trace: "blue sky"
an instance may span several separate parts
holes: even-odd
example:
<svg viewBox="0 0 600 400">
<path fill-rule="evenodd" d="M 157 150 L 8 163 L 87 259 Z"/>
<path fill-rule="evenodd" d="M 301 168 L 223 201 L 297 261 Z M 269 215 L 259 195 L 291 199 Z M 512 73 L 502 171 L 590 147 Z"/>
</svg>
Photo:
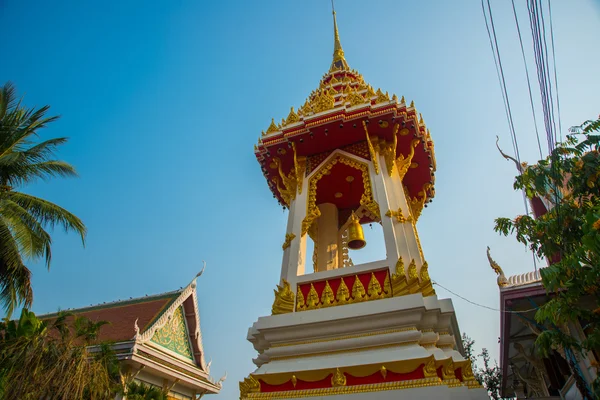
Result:
<svg viewBox="0 0 600 400">
<path fill-rule="evenodd" d="M 90 230 L 85 249 L 75 236 L 55 231 L 51 272 L 39 264 L 31 264 L 35 295 L 34 312 L 42 313 L 173 290 L 189 283 L 205 259 L 209 265 L 198 286 L 205 349 L 217 379 L 226 369 L 230 374 L 220 398 L 237 398 L 237 382 L 253 370 L 254 349 L 245 339 L 247 328 L 260 316 L 269 314 L 279 274 L 287 215 L 273 200 L 253 155 L 253 145 L 274 116 L 278 120 L 287 115 L 290 106 L 300 106 L 329 66 L 333 46 L 330 4 L 327 0 L 263 1 L 77 2 L 0 2 L 0 22 L 6 34 L 0 44 L 0 82 L 13 81 L 29 106 L 49 104 L 63 118 L 41 133 L 43 137 L 70 136 L 60 156 L 77 166 L 81 178 L 28 186 L 27 191 L 58 203 L 80 216 Z M 494 217 L 511 216 L 524 213 L 521 195 L 511 189 L 515 168 L 499 156 L 494 145 L 497 134 L 506 152 L 511 149 L 507 124 L 479 1 L 375 2 L 345 0 L 336 2 L 341 40 L 350 66 L 359 70 L 370 84 L 414 101 L 435 138 L 437 160 L 436 197 L 417 224 L 432 279 L 475 302 L 497 308 L 499 297 L 494 274 L 487 264 L 485 249 L 488 244 L 508 275 L 532 270 L 531 255 L 512 238 L 502 238 L 492 231 Z M 563 129 L 597 116 L 600 110 L 599 81 L 600 2 L 576 0 L 568 2 L 552 1 Z M 523 159 L 533 162 L 538 158 L 521 57 L 509 2 L 494 0 L 492 4 Z M 498 356 L 499 314 L 453 298 L 461 329 Z M 380 238 L 368 232 L 371 242 L 355 259 L 379 259 Z M 522 29 L 528 27 L 523 0 L 518 0 Z M 525 45 L 531 48 L 531 36 L 525 33 Z M 440 288 L 439 297 L 454 297 Z"/>
</svg>

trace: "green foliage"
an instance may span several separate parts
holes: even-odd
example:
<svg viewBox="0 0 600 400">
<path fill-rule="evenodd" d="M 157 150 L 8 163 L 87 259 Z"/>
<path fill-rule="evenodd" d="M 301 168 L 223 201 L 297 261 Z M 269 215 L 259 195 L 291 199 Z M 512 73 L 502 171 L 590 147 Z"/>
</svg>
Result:
<svg viewBox="0 0 600 400">
<path fill-rule="evenodd" d="M 96 343 L 98 331 L 104 322 L 95 323 L 85 318 L 73 316 L 67 313 L 61 313 L 53 320 L 49 322 L 39 320 L 31 311 L 23 309 L 18 323 L 6 320 L 0 324 L 0 398 L 35 400 L 44 398 L 60 400 L 65 399 L 95 399 L 114 398 L 114 393 L 119 390 L 119 371 L 118 362 L 109 343 Z"/>
<path fill-rule="evenodd" d="M 58 146 L 66 143 L 67 138 L 56 138 L 36 143 L 38 131 L 59 117 L 46 117 L 49 106 L 28 109 L 21 105 L 21 100 L 17 98 L 14 86 L 7 82 L 0 90 L 0 299 L 9 317 L 18 305 L 31 306 L 33 295 L 30 282 L 31 273 L 24 263 L 23 259 L 35 260 L 43 257 L 49 269 L 51 260 L 51 236 L 45 229 L 60 226 L 67 231 L 76 231 L 84 242 L 86 232 L 86 228 L 80 219 L 66 210 L 48 201 L 17 191 L 25 185 L 40 180 L 48 180 L 52 178 L 77 176 L 75 170 L 69 163 L 53 159 Z"/>
<path fill-rule="evenodd" d="M 128 385 L 127 396 L 127 400 L 167 400 L 167 395 L 163 391 L 156 387 L 151 387 L 151 386 L 140 383 L 134 381 Z"/>
<path fill-rule="evenodd" d="M 519 216 L 514 219 L 500 218 L 496 220 L 495 230 L 505 236 L 514 234 L 518 241 L 529 247 L 538 257 L 550 260 L 552 264 L 540 271 L 544 287 L 552 297 L 548 302 L 540 307 L 535 316 L 536 322 L 546 328 L 538 338 L 536 344 L 542 355 L 559 348 L 570 349 L 583 356 L 592 349 L 600 349 L 600 151 L 600 119 L 581 124 L 583 138 L 568 137 L 565 142 L 559 144 L 550 156 L 533 166 L 525 168 L 521 175 L 516 177 L 514 187 L 525 192 L 529 198 L 537 197 L 551 202 L 555 205 L 548 213 L 537 219 L 527 216 Z M 589 332 L 584 340 L 577 340 L 566 328 L 568 323 L 578 323 L 585 320 L 584 331 Z M 577 385 L 582 390 L 581 382 Z"/>
<path fill-rule="evenodd" d="M 477 356 L 474 349 L 475 343 L 470 337 L 463 333 L 462 337 L 463 347 L 465 350 L 466 357 L 471 360 L 472 368 L 475 379 L 487 390 L 490 399 L 497 400 L 502 399 L 500 393 L 502 378 L 502 373 L 495 360 L 493 366 L 488 351 L 485 347 Z M 478 365 L 479 357 L 483 362 L 483 368 L 479 368 Z"/>
</svg>

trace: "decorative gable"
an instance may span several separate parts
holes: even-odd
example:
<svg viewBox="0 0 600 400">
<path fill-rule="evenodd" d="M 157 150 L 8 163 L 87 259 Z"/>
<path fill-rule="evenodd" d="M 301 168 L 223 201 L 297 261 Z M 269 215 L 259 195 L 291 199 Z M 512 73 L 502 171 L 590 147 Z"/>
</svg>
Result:
<svg viewBox="0 0 600 400">
<path fill-rule="evenodd" d="M 183 307 L 179 306 L 174 312 L 168 322 L 155 332 L 151 339 L 152 342 L 161 346 L 188 359 L 194 361 L 194 359 L 189 341 L 189 335 L 184 316 Z"/>
</svg>

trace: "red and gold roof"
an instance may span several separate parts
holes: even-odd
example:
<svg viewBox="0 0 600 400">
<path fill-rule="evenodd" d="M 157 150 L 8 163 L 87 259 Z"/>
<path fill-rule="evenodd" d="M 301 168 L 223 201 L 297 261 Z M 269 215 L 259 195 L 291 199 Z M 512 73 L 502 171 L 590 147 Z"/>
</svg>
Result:
<svg viewBox="0 0 600 400">
<path fill-rule="evenodd" d="M 426 202 L 434 196 L 434 172 L 436 167 L 433 142 L 421 115 L 417 111 L 413 102 L 408 106 L 404 99 L 372 87 L 364 81 L 362 75 L 348 66 L 340 42 L 334 13 L 334 52 L 331 67 L 321 80 L 317 89 L 313 90 L 302 106 L 297 109 L 291 108 L 289 114 L 278 123 L 273 120 L 255 146 L 255 154 L 270 188 L 280 204 L 289 206 L 290 196 L 287 192 L 286 178 L 294 178 L 306 168 L 307 175 L 336 149 L 341 149 L 368 160 L 372 158 L 372 151 L 395 145 L 394 151 L 389 151 L 391 159 L 402 158 L 411 153 L 411 146 L 415 147 L 411 163 L 403 182 L 411 200 Z M 302 160 L 302 171 L 298 169 Z"/>
</svg>

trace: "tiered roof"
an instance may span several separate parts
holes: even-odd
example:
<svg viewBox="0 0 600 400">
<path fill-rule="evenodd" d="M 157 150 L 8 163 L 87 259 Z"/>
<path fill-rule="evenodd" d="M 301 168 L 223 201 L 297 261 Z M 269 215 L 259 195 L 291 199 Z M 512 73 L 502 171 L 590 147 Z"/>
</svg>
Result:
<svg viewBox="0 0 600 400">
<path fill-rule="evenodd" d="M 411 200 L 422 206 L 434 196 L 434 176 L 435 166 L 434 145 L 422 116 L 418 114 L 413 102 L 407 105 L 405 99 L 374 88 L 365 81 L 359 72 L 349 67 L 341 45 L 334 11 L 334 46 L 333 59 L 329 70 L 321 79 L 318 86 L 297 110 L 293 106 L 287 116 L 277 124 L 274 119 L 258 140 L 255 152 L 271 191 L 282 205 L 288 206 L 292 198 L 292 186 L 300 183 L 306 169 L 304 164 L 307 160 L 310 173 L 311 158 L 322 159 L 336 149 L 344 149 L 365 142 L 368 146 L 364 159 L 371 159 L 375 151 L 382 154 L 393 144 L 395 148 L 388 152 L 391 160 L 408 155 L 414 146 L 414 155 L 410 167 L 405 176 L 404 183 Z"/>
</svg>

